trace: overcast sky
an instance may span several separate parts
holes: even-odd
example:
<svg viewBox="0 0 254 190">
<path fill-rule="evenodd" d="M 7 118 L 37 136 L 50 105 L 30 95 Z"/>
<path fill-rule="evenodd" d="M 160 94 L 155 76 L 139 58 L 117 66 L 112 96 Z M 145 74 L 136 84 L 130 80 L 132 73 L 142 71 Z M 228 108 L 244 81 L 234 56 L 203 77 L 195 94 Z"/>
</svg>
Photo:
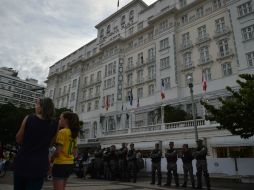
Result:
<svg viewBox="0 0 254 190">
<path fill-rule="evenodd" d="M 23 79 L 28 78 L 36 78 L 41 85 L 47 78 L 49 67 L 59 60 L 81 47 L 96 37 L 96 30 L 94 26 L 117 10 L 117 0 L 0 0 L 0 67 L 9 67 L 19 71 L 19 77 Z M 120 8 L 130 2 L 132 0 L 120 0 Z M 149 5 L 157 0 L 143 0 Z"/>
</svg>

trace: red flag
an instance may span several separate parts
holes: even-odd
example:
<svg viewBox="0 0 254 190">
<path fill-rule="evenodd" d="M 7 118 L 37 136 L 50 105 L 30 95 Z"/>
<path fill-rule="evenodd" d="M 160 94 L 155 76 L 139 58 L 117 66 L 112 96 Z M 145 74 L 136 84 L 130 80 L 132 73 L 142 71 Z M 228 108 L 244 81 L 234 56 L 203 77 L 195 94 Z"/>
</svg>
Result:
<svg viewBox="0 0 254 190">
<path fill-rule="evenodd" d="M 204 92 L 206 92 L 207 86 L 207 82 L 205 77 L 203 73 L 202 78 L 202 87 Z"/>
<path fill-rule="evenodd" d="M 164 99 L 165 97 L 165 89 L 164 80 L 162 80 L 161 87 L 161 98 Z"/>
<path fill-rule="evenodd" d="M 106 96 L 105 101 L 105 107 L 108 112 L 109 105 L 109 101 L 108 96 Z"/>
</svg>

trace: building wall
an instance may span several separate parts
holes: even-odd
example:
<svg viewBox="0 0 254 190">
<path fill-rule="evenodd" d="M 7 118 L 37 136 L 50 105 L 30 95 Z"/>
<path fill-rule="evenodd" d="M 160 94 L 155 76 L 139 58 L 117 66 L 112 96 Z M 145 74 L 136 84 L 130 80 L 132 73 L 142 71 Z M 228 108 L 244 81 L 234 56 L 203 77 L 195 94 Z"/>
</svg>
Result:
<svg viewBox="0 0 254 190">
<path fill-rule="evenodd" d="M 205 111 L 199 102 L 205 98 L 214 105 L 218 105 L 217 97 L 229 96 L 224 86 L 237 87 L 236 80 L 239 74 L 246 71 L 253 73 L 253 67 L 247 67 L 246 53 L 253 50 L 253 39 L 242 42 L 239 28 L 253 24 L 252 11 L 248 19 L 236 17 L 236 7 L 243 2 L 233 0 L 199 1 L 190 0 L 186 1 L 158 1 L 149 6 L 139 0 L 135 0 L 130 3 L 95 26 L 98 30 L 97 38 L 93 40 L 68 56 L 51 66 L 47 82 L 47 95 L 53 98 L 58 107 L 67 107 L 78 113 L 83 123 L 83 133 L 80 143 L 87 143 L 98 140 L 103 144 L 114 143 L 110 139 L 128 138 L 132 136 L 141 142 L 146 138 L 143 132 L 159 129 L 163 131 L 164 123 L 155 110 L 158 109 L 162 112 L 165 105 L 179 106 L 188 112 L 192 113 L 189 87 L 186 78 L 191 74 L 194 87 L 194 99 L 196 106 L 197 116 L 204 117 Z M 162 79 L 165 86 L 165 100 L 160 98 Z M 208 133 L 205 129 L 200 135 L 205 138 L 212 134 L 217 137 L 216 128 L 213 133 Z M 206 79 L 208 87 L 205 93 L 202 89 L 202 78 Z M 151 139 L 158 139 L 158 134 L 152 134 Z M 187 138 L 181 131 L 179 138 Z M 59 93 L 66 87 L 66 94 Z M 130 103 L 131 91 L 133 99 L 131 106 Z M 193 139 L 192 135 L 188 132 L 188 138 Z M 201 26 L 205 26 L 205 30 L 200 30 Z M 127 133 L 131 136 L 120 136 Z M 101 77 L 97 78 L 98 71 Z M 75 80 L 77 85 L 72 86 Z M 169 130 L 164 135 L 168 136 Z M 180 131 L 185 129 L 179 127 Z M 183 126 L 188 125 L 184 122 Z M 137 130 L 140 134 L 136 135 Z"/>
<path fill-rule="evenodd" d="M 18 73 L 12 69 L 2 67 L 1 69 L 0 67 L 0 104 L 11 103 L 16 106 L 20 106 L 28 108 L 30 108 L 34 107 L 35 100 L 36 98 L 40 98 L 44 96 L 44 87 L 41 85 L 37 84 L 37 81 L 33 79 L 29 79 L 23 80 L 18 77 Z"/>
</svg>

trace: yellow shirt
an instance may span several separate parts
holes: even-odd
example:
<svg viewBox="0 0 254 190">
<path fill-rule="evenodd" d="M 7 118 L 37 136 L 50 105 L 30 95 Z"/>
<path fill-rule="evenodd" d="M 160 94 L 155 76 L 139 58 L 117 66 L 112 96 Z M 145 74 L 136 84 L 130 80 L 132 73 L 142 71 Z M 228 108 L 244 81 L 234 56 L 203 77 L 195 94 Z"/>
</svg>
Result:
<svg viewBox="0 0 254 190">
<path fill-rule="evenodd" d="M 54 163 L 55 164 L 73 164 L 74 162 L 73 148 L 77 148 L 77 138 L 73 139 L 71 136 L 71 132 L 69 128 L 64 128 L 59 131 L 57 135 L 56 142 L 57 144 L 62 146 L 62 148 L 61 152 L 60 152 L 58 157 L 55 158 Z"/>
</svg>

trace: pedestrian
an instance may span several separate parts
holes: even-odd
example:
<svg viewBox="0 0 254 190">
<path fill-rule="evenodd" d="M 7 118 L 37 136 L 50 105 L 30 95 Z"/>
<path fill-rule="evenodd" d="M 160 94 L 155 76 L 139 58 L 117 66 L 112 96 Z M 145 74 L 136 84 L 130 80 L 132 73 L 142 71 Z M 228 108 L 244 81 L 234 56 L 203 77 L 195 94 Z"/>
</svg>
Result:
<svg viewBox="0 0 254 190">
<path fill-rule="evenodd" d="M 119 166 L 119 175 L 120 181 L 127 181 L 127 158 L 128 148 L 126 147 L 126 143 L 122 143 L 122 147 L 118 150 Z"/>
<path fill-rule="evenodd" d="M 49 167 L 49 161 L 48 156 L 49 152 L 49 148 L 54 141 L 57 132 L 58 126 L 56 121 L 52 119 L 54 112 L 54 104 L 50 98 L 42 98 L 36 100 L 35 105 L 35 114 L 32 114 L 25 117 L 16 135 L 16 139 L 17 143 L 21 145 L 19 150 L 15 157 L 14 164 L 14 190 L 28 189 L 39 190 L 43 187 L 44 178 L 48 175 L 47 174 Z"/>
<path fill-rule="evenodd" d="M 54 157 L 54 161 L 52 170 L 53 182 L 54 190 L 64 190 L 66 185 L 67 180 L 73 171 L 74 163 L 74 157 L 76 157 L 77 151 L 77 138 L 80 128 L 78 115 L 75 113 L 69 112 L 65 112 L 61 114 L 59 121 L 59 125 L 62 129 L 58 132 L 56 140 L 56 149 L 53 156 Z"/>
<path fill-rule="evenodd" d="M 112 181 L 116 180 L 118 171 L 118 158 L 117 156 L 116 149 L 115 145 L 111 145 L 110 150 L 110 160 L 109 164 L 110 168 L 110 176 L 111 176 L 110 178 Z"/>
<path fill-rule="evenodd" d="M 161 185 L 162 176 L 161 173 L 161 162 L 162 152 L 159 147 L 159 143 L 156 143 L 155 145 L 155 149 L 152 151 L 150 156 L 152 161 L 152 180 L 150 184 L 154 185 L 155 183 L 155 173 L 157 172 L 158 181 L 157 185 Z"/>
<path fill-rule="evenodd" d="M 95 164 L 94 168 L 95 172 L 95 177 L 96 179 L 100 179 L 102 174 L 102 165 L 103 165 L 102 161 L 103 163 L 102 159 L 103 153 L 101 147 L 101 145 L 98 145 L 94 153 L 95 160 Z"/>
<path fill-rule="evenodd" d="M 109 180 L 110 178 L 110 147 L 106 147 L 108 148 L 104 148 L 103 151 L 103 165 L 104 171 L 103 169 L 104 175 L 104 179 Z"/>
<path fill-rule="evenodd" d="M 136 150 L 134 149 L 134 145 L 132 142 L 130 145 L 130 149 L 127 154 L 127 164 L 128 170 L 127 168 L 128 172 L 128 181 L 131 181 L 132 178 L 133 181 L 131 182 L 136 183 L 137 177 L 137 161 Z"/>
<path fill-rule="evenodd" d="M 196 158 L 197 180 L 197 189 L 202 189 L 202 171 L 203 173 L 207 187 L 208 190 L 210 190 L 210 179 L 207 167 L 207 158 L 206 160 L 207 152 L 207 147 L 203 145 L 203 142 L 200 138 L 197 142 L 197 148 L 195 152 L 194 153 L 194 157 Z"/>
<path fill-rule="evenodd" d="M 183 144 L 182 151 L 180 156 L 182 160 L 183 164 L 184 178 L 184 182 L 182 186 L 183 187 L 187 187 L 188 176 L 188 172 L 191 180 L 192 188 L 195 188 L 195 182 L 193 172 L 192 160 L 194 159 L 192 153 L 188 147 L 188 144 Z"/>
<path fill-rule="evenodd" d="M 166 184 L 163 185 L 166 186 L 171 186 L 172 176 L 172 172 L 174 177 L 176 187 L 179 187 L 179 182 L 177 170 L 177 152 L 174 148 L 174 142 L 170 142 L 169 145 L 169 149 L 166 151 L 165 156 L 167 160 L 167 180 Z"/>
</svg>

